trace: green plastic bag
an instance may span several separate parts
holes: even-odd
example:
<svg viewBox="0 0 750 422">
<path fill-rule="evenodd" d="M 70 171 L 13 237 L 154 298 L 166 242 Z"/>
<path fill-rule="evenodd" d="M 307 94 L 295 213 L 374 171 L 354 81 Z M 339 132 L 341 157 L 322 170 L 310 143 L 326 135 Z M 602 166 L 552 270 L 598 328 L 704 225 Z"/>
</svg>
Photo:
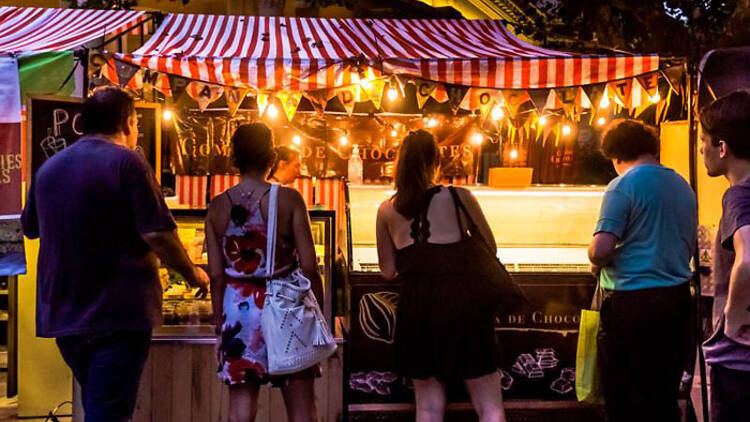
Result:
<svg viewBox="0 0 750 422">
<path fill-rule="evenodd" d="M 599 328 L 600 316 L 598 311 L 586 310 L 582 310 L 581 315 L 576 357 L 576 377 L 575 382 L 577 401 L 593 404 L 602 404 L 604 403 L 597 357 L 597 336 Z"/>
</svg>

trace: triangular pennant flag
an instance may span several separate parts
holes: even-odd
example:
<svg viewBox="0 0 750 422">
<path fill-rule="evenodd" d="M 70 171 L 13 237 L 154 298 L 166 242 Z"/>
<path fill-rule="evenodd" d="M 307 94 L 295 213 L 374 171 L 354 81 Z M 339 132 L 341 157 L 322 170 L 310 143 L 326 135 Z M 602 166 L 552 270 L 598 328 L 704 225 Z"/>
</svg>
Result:
<svg viewBox="0 0 750 422">
<path fill-rule="evenodd" d="M 168 81 L 171 91 L 173 101 L 176 101 L 185 93 L 186 89 L 190 82 L 189 80 L 184 78 L 172 75 L 168 75 Z"/>
<path fill-rule="evenodd" d="M 548 94 L 545 104 L 544 109 L 557 109 L 562 108 L 562 101 L 558 97 L 556 89 L 551 89 Z"/>
<path fill-rule="evenodd" d="M 227 103 L 229 114 L 230 116 L 234 116 L 240 107 L 243 101 L 247 95 L 250 91 L 250 89 L 246 88 L 228 87 L 225 93 L 225 98 Z"/>
<path fill-rule="evenodd" d="M 383 78 L 379 78 L 372 81 L 366 89 L 369 98 L 372 102 L 376 110 L 379 110 L 381 107 L 383 95 L 385 87 L 387 80 Z"/>
<path fill-rule="evenodd" d="M 142 79 L 143 85 L 149 85 L 153 86 L 157 84 L 156 83 L 160 74 L 159 73 L 149 69 L 143 69 L 142 72 Z"/>
<path fill-rule="evenodd" d="M 574 118 L 574 114 L 576 95 L 579 88 L 571 87 L 567 87 L 565 88 L 559 88 L 554 90 L 556 95 L 556 100 L 558 101 L 558 105 L 562 108 L 565 114 L 571 118 Z"/>
<path fill-rule="evenodd" d="M 416 83 L 416 92 L 417 102 L 420 109 L 424 107 L 424 105 L 430 97 L 434 95 L 437 89 L 439 84 L 431 81 L 421 80 Z"/>
<path fill-rule="evenodd" d="M 143 80 L 144 70 L 142 69 L 138 69 L 126 84 L 126 87 L 132 91 L 132 92 L 136 93 L 143 88 L 144 84 L 144 78 Z"/>
<path fill-rule="evenodd" d="M 115 60 L 116 70 L 119 83 L 121 87 L 127 86 L 131 79 L 139 70 L 138 66 L 134 66 L 127 63 Z"/>
<path fill-rule="evenodd" d="M 592 102 L 583 87 L 579 87 L 576 91 L 575 104 L 579 109 L 592 109 Z"/>
<path fill-rule="evenodd" d="M 212 85 L 201 82 L 195 81 L 187 85 L 186 91 L 190 97 L 194 99 L 198 104 L 201 111 L 203 111 L 207 108 L 209 104 L 220 98 L 224 90 L 224 86 Z"/>
<path fill-rule="evenodd" d="M 616 99 L 619 105 L 625 108 L 630 108 L 630 103 L 632 95 L 631 93 L 633 85 L 633 79 L 625 79 L 618 81 L 610 82 L 608 85 L 608 90 L 614 93 Z"/>
<path fill-rule="evenodd" d="M 652 72 L 652 73 L 641 75 L 636 78 L 642 89 L 646 91 L 650 97 L 658 93 L 658 72 Z"/>
<path fill-rule="evenodd" d="M 164 95 L 167 96 L 171 95 L 171 86 L 169 78 L 167 74 L 159 74 L 153 87 Z"/>
<path fill-rule="evenodd" d="M 547 101 L 548 97 L 552 90 L 540 89 L 538 90 L 529 90 L 528 95 L 531 101 L 534 105 L 538 113 L 540 114 L 544 111 Z"/>
<path fill-rule="evenodd" d="M 449 103 L 454 114 L 456 114 L 466 95 L 469 89 L 469 88 L 463 86 L 457 85 L 447 85 L 446 88 Z"/>
<path fill-rule="evenodd" d="M 511 116 L 513 119 L 517 115 L 521 105 L 530 100 L 529 94 L 525 91 L 521 90 L 505 90 L 502 94 Z"/>
<path fill-rule="evenodd" d="M 277 98 L 279 99 L 281 103 L 287 118 L 289 122 L 292 122 L 294 116 L 299 105 L 302 95 L 300 92 L 292 92 L 282 91 L 277 94 Z"/>
<path fill-rule="evenodd" d="M 606 88 L 606 84 L 595 84 L 593 85 L 587 85 L 582 87 L 584 92 L 590 101 L 594 108 L 607 108 L 602 106 L 602 99 L 604 95 Z"/>
<path fill-rule="evenodd" d="M 336 95 L 334 90 L 326 89 L 322 89 L 324 90 L 308 91 L 303 94 L 308 100 L 311 104 L 317 113 L 323 113 L 327 106 L 328 101 Z"/>
<path fill-rule="evenodd" d="M 678 95 L 682 96 L 684 75 L 683 66 L 674 66 L 664 69 L 661 71 L 673 92 Z"/>
<path fill-rule="evenodd" d="M 270 95 L 265 93 L 258 93 L 256 97 L 256 100 L 258 112 L 258 116 L 260 117 L 264 114 L 270 103 Z"/>
<path fill-rule="evenodd" d="M 357 91 L 358 91 L 356 86 L 351 86 L 337 90 L 337 95 L 339 99 L 344 107 L 348 115 L 352 115 L 356 103 Z"/>
<path fill-rule="evenodd" d="M 437 84 L 436 88 L 435 89 L 432 93 L 431 95 L 434 100 L 440 103 L 443 103 L 449 100 L 448 92 L 447 91 L 445 85 L 441 84 Z"/>
<path fill-rule="evenodd" d="M 100 73 L 100 77 L 108 80 L 115 85 L 119 85 L 119 80 L 115 60 L 116 59 L 112 58 L 107 61 L 104 64 L 101 68 Z"/>
<path fill-rule="evenodd" d="M 470 88 L 460 104 L 460 107 L 467 110 L 475 110 L 479 109 L 482 116 L 486 117 L 492 105 L 493 105 L 497 90 L 481 88 Z"/>
</svg>

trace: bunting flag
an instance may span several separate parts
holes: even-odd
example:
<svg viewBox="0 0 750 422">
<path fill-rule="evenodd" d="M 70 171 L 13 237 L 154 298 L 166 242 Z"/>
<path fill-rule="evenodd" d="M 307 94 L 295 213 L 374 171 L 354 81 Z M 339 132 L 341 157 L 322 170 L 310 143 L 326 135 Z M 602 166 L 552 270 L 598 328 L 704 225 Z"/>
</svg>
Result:
<svg viewBox="0 0 750 422">
<path fill-rule="evenodd" d="M 581 86 L 576 90 L 575 105 L 580 109 L 592 109 L 592 102 L 585 90 Z"/>
<path fill-rule="evenodd" d="M 348 115 L 351 116 L 357 101 L 358 90 L 359 91 L 357 86 L 350 86 L 338 90 L 337 95 L 339 99 L 344 107 Z"/>
<path fill-rule="evenodd" d="M 661 71 L 662 74 L 673 92 L 681 97 L 686 98 L 686 96 L 682 95 L 683 91 L 684 72 L 681 66 L 674 66 L 665 69 Z"/>
<path fill-rule="evenodd" d="M 609 83 L 607 89 L 614 93 L 617 103 L 621 106 L 625 108 L 630 108 L 630 103 L 632 96 L 633 80 L 631 79 L 622 80 Z"/>
<path fill-rule="evenodd" d="M 137 69 L 130 79 L 126 84 L 126 88 L 130 89 L 132 92 L 136 93 L 142 89 L 144 85 L 144 77 L 143 79 L 144 69 Z"/>
<path fill-rule="evenodd" d="M 431 81 L 421 80 L 416 83 L 416 92 L 417 102 L 420 109 L 423 108 L 429 98 L 432 97 L 438 87 L 439 84 Z"/>
<path fill-rule="evenodd" d="M 168 84 L 171 90 L 172 98 L 175 103 L 185 92 L 187 87 L 190 83 L 190 80 L 178 76 L 168 75 Z"/>
<path fill-rule="evenodd" d="M 204 111 L 209 105 L 211 103 L 219 99 L 224 91 L 224 87 L 216 85 L 211 85 L 196 81 L 191 83 L 187 86 L 186 91 L 190 97 L 194 99 L 198 104 L 201 111 Z"/>
<path fill-rule="evenodd" d="M 140 69 L 138 67 L 116 60 L 115 63 L 115 67 L 117 74 L 117 78 L 120 85 L 122 87 L 128 86 L 129 82 Z"/>
<path fill-rule="evenodd" d="M 115 59 L 111 57 L 101 68 L 100 73 L 100 77 L 108 80 L 115 85 L 119 85 L 119 81 Z"/>
<path fill-rule="evenodd" d="M 251 89 L 247 88 L 227 87 L 225 94 L 225 98 L 227 103 L 229 115 L 234 116 L 240 107 L 243 101 Z"/>
<path fill-rule="evenodd" d="M 527 91 L 511 90 L 504 90 L 502 93 L 504 99 L 510 113 L 510 118 L 515 118 L 518 114 L 521 105 L 525 103 L 531 99 Z"/>
<path fill-rule="evenodd" d="M 649 96 L 653 96 L 658 93 L 658 73 L 657 72 L 641 75 L 636 78 L 641 87 L 647 92 Z"/>
<path fill-rule="evenodd" d="M 271 98 L 269 94 L 263 93 L 257 93 L 256 100 L 258 112 L 258 116 L 261 117 L 263 116 L 270 103 Z"/>
<path fill-rule="evenodd" d="M 593 85 L 586 85 L 581 87 L 584 92 L 589 99 L 592 104 L 594 108 L 607 108 L 605 107 L 601 107 L 602 98 L 606 98 L 604 96 L 606 89 L 606 84 L 595 84 Z"/>
<path fill-rule="evenodd" d="M 387 80 L 383 78 L 377 78 L 379 79 L 372 80 L 369 84 L 365 84 L 363 87 L 367 95 L 377 111 L 381 108 L 383 94 Z"/>
<path fill-rule="evenodd" d="M 494 99 L 496 95 L 497 90 L 480 88 L 470 88 L 460 104 L 460 107 L 467 110 L 479 110 L 482 115 L 486 117 L 491 107 L 494 103 Z"/>
<path fill-rule="evenodd" d="M 456 114 L 466 95 L 469 89 L 468 87 L 456 85 L 450 85 L 445 87 L 447 92 L 449 104 L 453 113 Z"/>
<path fill-rule="evenodd" d="M 277 97 L 281 103 L 282 107 L 289 122 L 291 123 L 301 100 L 302 96 L 301 92 L 296 92 L 282 91 L 277 94 Z"/>
<path fill-rule="evenodd" d="M 553 109 L 559 109 L 563 106 L 562 102 L 558 97 L 557 93 L 555 89 L 550 89 L 544 107 L 545 110 Z"/>
<path fill-rule="evenodd" d="M 171 95 L 171 87 L 168 75 L 161 73 L 157 78 L 156 82 L 153 86 L 153 88 L 160 92 L 165 96 Z"/>
<path fill-rule="evenodd" d="M 308 91 L 302 94 L 308 99 L 311 104 L 316 112 L 320 113 L 324 113 L 328 102 L 337 95 L 334 90 L 326 89 L 322 89 L 324 90 Z"/>
<path fill-rule="evenodd" d="M 573 118 L 575 113 L 576 100 L 578 88 L 572 87 L 568 87 L 564 88 L 554 89 L 558 101 L 566 115 L 570 118 Z"/>
<path fill-rule="evenodd" d="M 443 103 L 449 100 L 448 92 L 447 91 L 445 85 L 441 84 L 437 84 L 437 85 L 434 91 L 432 92 L 431 97 L 436 101 L 440 103 Z"/>
<path fill-rule="evenodd" d="M 531 102 L 533 103 L 537 111 L 541 116 L 545 108 L 549 94 L 551 93 L 551 90 L 541 89 L 539 90 L 530 90 L 527 92 Z"/>
</svg>

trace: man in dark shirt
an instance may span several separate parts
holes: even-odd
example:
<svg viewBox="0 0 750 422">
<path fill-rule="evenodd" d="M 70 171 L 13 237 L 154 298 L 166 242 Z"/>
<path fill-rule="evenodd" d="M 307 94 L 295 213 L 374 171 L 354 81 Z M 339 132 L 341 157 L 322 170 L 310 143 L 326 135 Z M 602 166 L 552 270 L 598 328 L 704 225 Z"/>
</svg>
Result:
<svg viewBox="0 0 750 422">
<path fill-rule="evenodd" d="M 133 100 L 119 88 L 105 88 L 97 91 L 85 102 L 82 114 L 85 135 L 71 146 L 49 159 L 36 173 L 22 218 L 25 236 L 40 239 L 37 275 L 37 336 L 56 338 L 61 354 L 81 386 L 86 421 L 127 421 L 132 417 L 140 375 L 148 353 L 152 328 L 161 324 L 161 287 L 158 276 L 159 259 L 182 274 L 190 284 L 205 292 L 208 281 L 207 274 L 190 261 L 175 232 L 176 226 L 151 169 L 143 157 L 134 151 L 138 136 L 137 117 Z"/>
<path fill-rule="evenodd" d="M 737 91 L 715 101 L 701 112 L 701 149 L 708 174 L 713 177 L 725 176 L 731 184 L 722 199 L 722 214 L 717 235 L 713 263 L 715 332 L 703 345 L 706 361 L 711 367 L 711 422 L 737 422 L 750 420 L 750 139 L 750 91 Z"/>
</svg>

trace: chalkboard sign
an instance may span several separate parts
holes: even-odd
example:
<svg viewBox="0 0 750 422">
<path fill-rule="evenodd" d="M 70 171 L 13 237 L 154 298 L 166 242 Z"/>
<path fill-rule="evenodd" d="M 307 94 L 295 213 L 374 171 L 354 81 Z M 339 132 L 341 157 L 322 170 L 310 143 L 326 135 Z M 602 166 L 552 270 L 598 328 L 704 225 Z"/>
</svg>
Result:
<svg viewBox="0 0 750 422">
<path fill-rule="evenodd" d="M 83 100 L 79 98 L 43 96 L 32 96 L 29 100 L 27 108 L 27 120 L 29 124 L 27 132 L 27 181 L 34 174 L 45 161 L 74 143 L 83 135 L 81 115 Z M 160 166 L 161 144 L 160 105 L 152 103 L 136 103 L 136 109 L 139 120 L 139 131 L 138 148 L 144 155 L 154 170 L 158 179 L 161 172 Z"/>
</svg>

